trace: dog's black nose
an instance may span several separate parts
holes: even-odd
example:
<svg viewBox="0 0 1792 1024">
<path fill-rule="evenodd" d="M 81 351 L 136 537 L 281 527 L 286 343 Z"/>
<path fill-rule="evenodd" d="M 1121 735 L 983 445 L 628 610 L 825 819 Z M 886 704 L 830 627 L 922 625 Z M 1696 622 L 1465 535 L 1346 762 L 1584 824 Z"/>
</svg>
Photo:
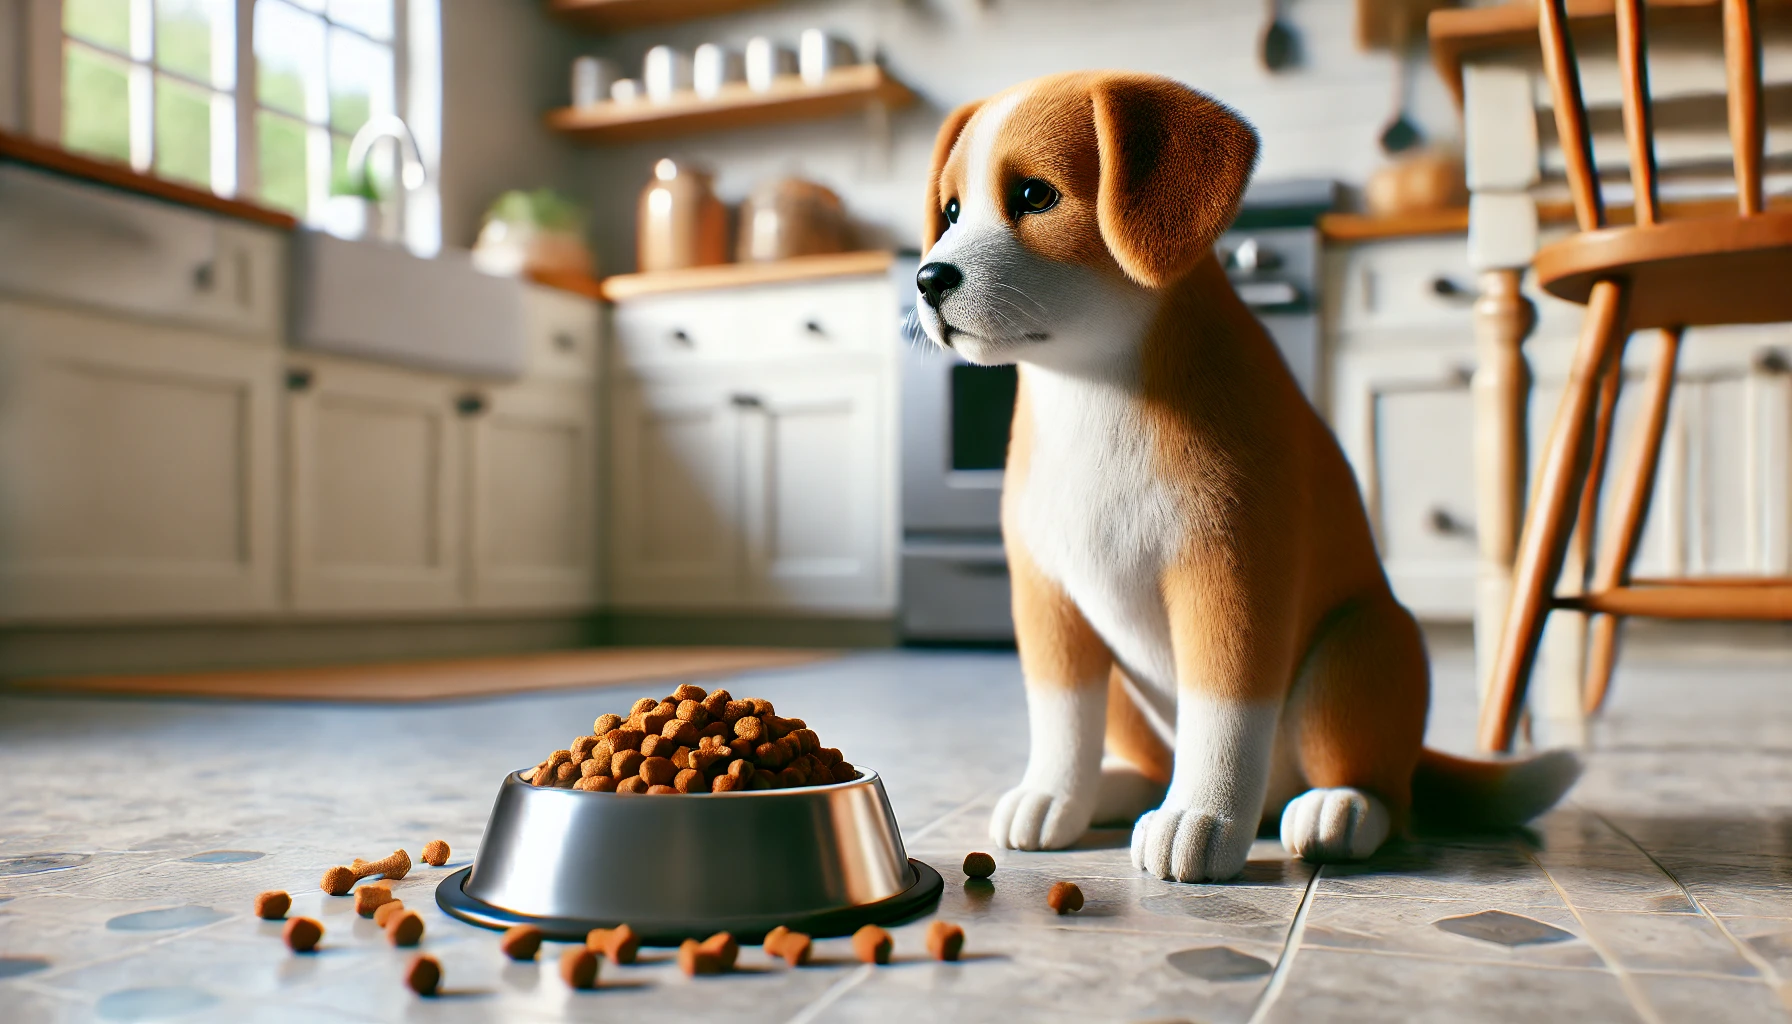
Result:
<svg viewBox="0 0 1792 1024">
<path fill-rule="evenodd" d="M 937 309 L 945 300 L 949 293 L 963 283 L 963 274 L 955 265 L 939 262 L 932 262 L 921 267 L 917 275 L 917 285 L 929 305 Z"/>
</svg>

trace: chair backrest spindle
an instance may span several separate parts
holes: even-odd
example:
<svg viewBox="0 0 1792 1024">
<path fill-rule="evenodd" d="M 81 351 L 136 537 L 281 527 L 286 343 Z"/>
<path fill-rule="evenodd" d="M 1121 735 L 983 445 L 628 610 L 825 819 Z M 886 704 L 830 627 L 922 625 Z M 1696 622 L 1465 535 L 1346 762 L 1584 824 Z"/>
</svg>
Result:
<svg viewBox="0 0 1792 1024">
<path fill-rule="evenodd" d="M 1540 0 L 1539 30 L 1545 67 L 1550 82 L 1557 132 L 1566 162 L 1567 175 L 1579 228 L 1584 231 L 1605 227 L 1606 217 L 1593 159 L 1591 134 L 1582 95 L 1578 65 L 1569 31 L 1565 0 Z"/>
<path fill-rule="evenodd" d="M 1722 0 L 1729 123 L 1740 213 L 1745 216 L 1761 213 L 1764 206 L 1762 168 L 1765 138 L 1762 108 L 1762 65 L 1755 0 Z"/>
<path fill-rule="evenodd" d="M 1629 151 L 1630 173 L 1634 194 L 1635 222 L 1640 225 L 1654 225 L 1659 219 L 1659 195 L 1653 141 L 1652 111 L 1646 53 L 1646 31 L 1642 0 L 1619 0 L 1615 7 L 1618 59 L 1621 84 L 1623 122 Z"/>
</svg>

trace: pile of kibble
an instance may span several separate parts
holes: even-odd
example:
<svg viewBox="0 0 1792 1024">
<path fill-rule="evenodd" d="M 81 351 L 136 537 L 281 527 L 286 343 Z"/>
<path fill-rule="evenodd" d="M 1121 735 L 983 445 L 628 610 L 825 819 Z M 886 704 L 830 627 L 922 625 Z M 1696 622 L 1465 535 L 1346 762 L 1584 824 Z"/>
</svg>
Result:
<svg viewBox="0 0 1792 1024">
<path fill-rule="evenodd" d="M 722 792 L 816 786 L 855 780 L 861 775 L 835 748 L 825 748 L 802 719 L 777 717 L 769 700 L 733 699 L 726 689 L 707 690 L 687 683 L 663 700 L 637 700 L 626 717 L 606 713 L 595 720 L 592 734 L 576 737 L 567 749 L 558 750 L 522 777 L 535 785 L 603 792 L 660 794 Z"/>
</svg>

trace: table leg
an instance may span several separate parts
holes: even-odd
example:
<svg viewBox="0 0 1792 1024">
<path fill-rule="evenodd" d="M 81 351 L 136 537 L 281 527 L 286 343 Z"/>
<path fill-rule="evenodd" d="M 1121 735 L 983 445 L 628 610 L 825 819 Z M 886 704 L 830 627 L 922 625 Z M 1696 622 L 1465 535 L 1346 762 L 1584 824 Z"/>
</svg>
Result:
<svg viewBox="0 0 1792 1024">
<path fill-rule="evenodd" d="M 1478 363 L 1472 380 L 1475 414 L 1475 467 L 1479 560 L 1474 624 L 1478 694 L 1484 697 L 1511 595 L 1513 565 L 1522 519 L 1526 473 L 1526 414 L 1531 378 L 1521 346 L 1536 322 L 1535 308 L 1520 290 L 1522 268 L 1504 268 L 1482 271 L 1479 296 L 1473 311 Z"/>
</svg>

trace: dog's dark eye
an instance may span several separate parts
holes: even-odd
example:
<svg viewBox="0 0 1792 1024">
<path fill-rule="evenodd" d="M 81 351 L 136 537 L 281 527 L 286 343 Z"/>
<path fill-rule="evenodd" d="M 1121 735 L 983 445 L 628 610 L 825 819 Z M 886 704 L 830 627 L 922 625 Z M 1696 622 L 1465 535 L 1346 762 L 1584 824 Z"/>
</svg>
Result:
<svg viewBox="0 0 1792 1024">
<path fill-rule="evenodd" d="M 1034 178 L 1022 180 L 1015 189 L 1013 204 L 1016 213 L 1039 213 L 1051 209 L 1059 199 L 1059 192 L 1045 181 Z"/>
<path fill-rule="evenodd" d="M 946 202 L 945 211 L 945 216 L 949 223 L 954 224 L 958 221 L 960 213 L 960 205 L 958 199 L 954 198 Z"/>
</svg>

